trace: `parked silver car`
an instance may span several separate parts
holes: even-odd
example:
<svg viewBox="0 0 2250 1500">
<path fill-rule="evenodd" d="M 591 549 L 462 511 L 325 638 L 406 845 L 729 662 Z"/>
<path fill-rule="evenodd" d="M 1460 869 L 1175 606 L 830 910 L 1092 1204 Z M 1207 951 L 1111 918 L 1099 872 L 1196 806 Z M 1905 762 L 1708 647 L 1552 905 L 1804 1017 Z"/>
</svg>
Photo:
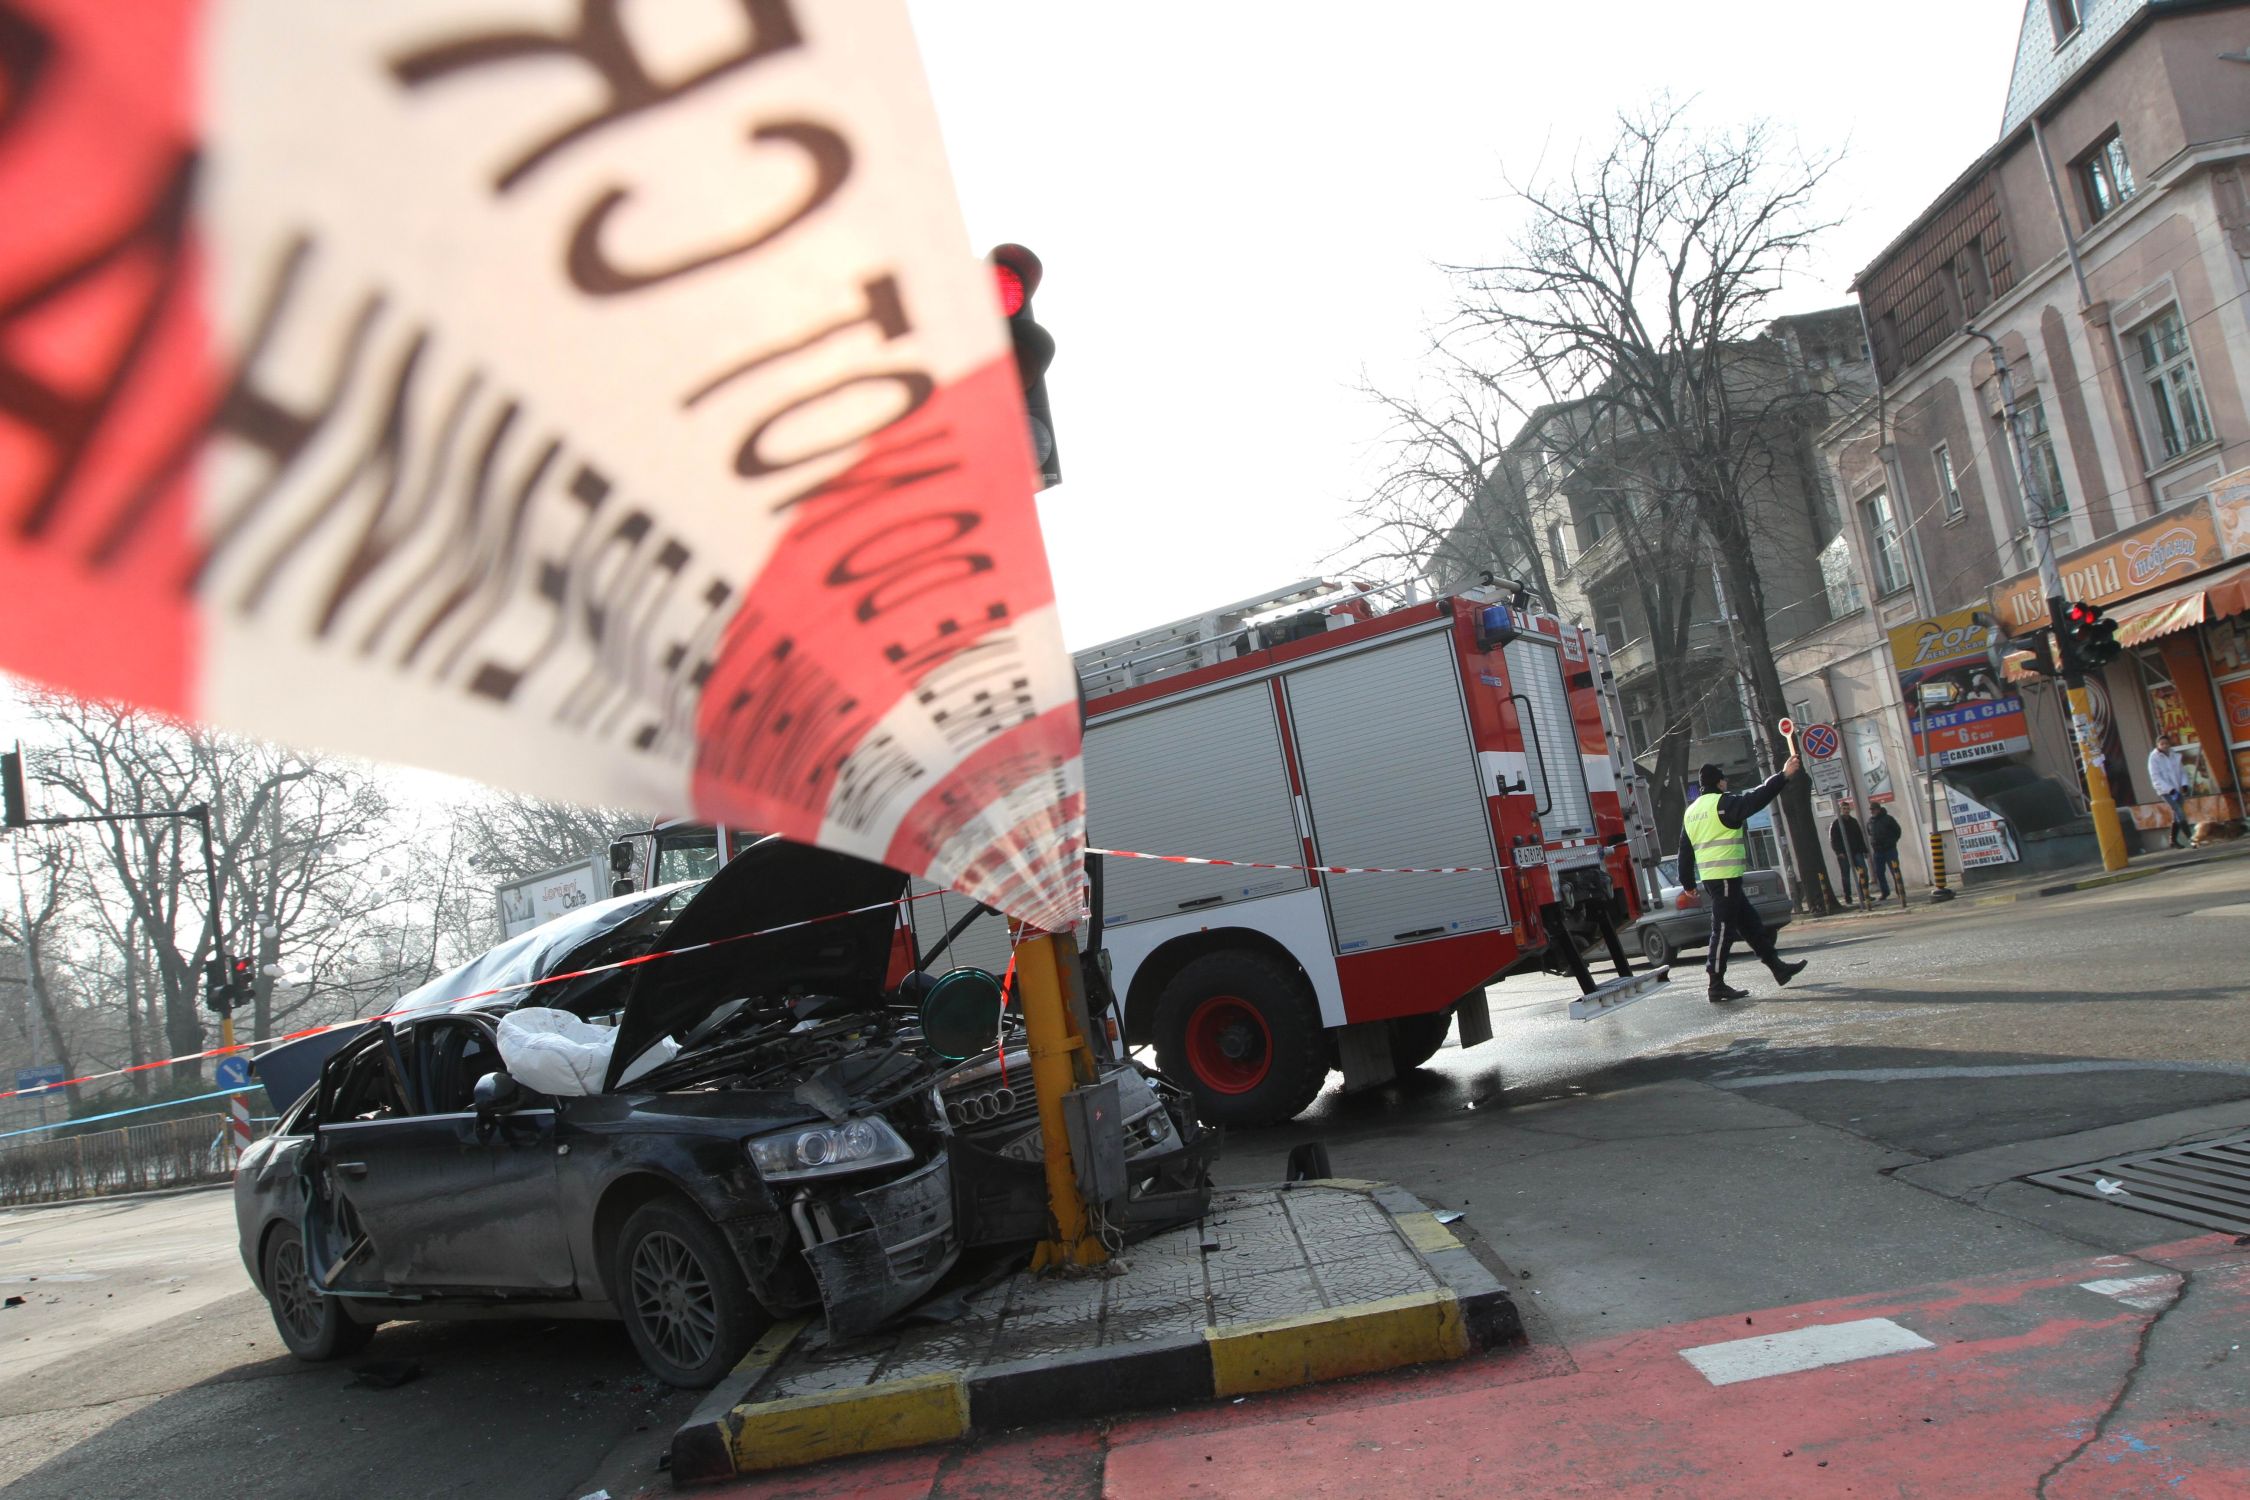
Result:
<svg viewBox="0 0 2250 1500">
<path fill-rule="evenodd" d="M 1664 859 L 1657 866 L 1660 889 L 1657 905 L 1634 925 L 1642 954 L 1653 964 L 1669 964 L 1678 953 L 1708 946 L 1710 918 L 1699 892 L 1683 892 L 1679 884 L 1676 859 Z M 1779 929 L 1790 921 L 1793 913 L 1784 883 L 1776 870 L 1763 869 L 1748 871 L 1743 880 L 1754 907 L 1769 928 Z"/>
</svg>

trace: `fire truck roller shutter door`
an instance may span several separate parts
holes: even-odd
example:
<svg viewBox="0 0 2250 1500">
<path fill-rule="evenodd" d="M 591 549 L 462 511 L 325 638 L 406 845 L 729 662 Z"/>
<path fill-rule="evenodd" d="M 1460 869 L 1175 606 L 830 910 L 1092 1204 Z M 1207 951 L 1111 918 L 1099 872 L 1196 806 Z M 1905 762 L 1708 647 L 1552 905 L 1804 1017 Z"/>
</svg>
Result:
<svg viewBox="0 0 2250 1500">
<path fill-rule="evenodd" d="M 1090 839 L 1096 846 L 1284 864 L 1302 863 L 1302 850 L 1270 687 L 1257 682 L 1092 724 L 1085 741 Z M 1121 859 L 1109 861 L 1105 872 L 1105 925 L 1114 927 L 1306 887 L 1306 874 Z"/>
<path fill-rule="evenodd" d="M 1497 862 L 1479 764 L 1466 717 L 1458 655 L 1450 635 L 1434 633 L 1295 670 L 1285 680 L 1316 845 L 1323 864 L 1388 867 L 1470 866 L 1491 869 Z M 1323 882 L 1339 954 L 1507 926 L 1505 901 L 1497 874 L 1336 876 Z"/>
</svg>

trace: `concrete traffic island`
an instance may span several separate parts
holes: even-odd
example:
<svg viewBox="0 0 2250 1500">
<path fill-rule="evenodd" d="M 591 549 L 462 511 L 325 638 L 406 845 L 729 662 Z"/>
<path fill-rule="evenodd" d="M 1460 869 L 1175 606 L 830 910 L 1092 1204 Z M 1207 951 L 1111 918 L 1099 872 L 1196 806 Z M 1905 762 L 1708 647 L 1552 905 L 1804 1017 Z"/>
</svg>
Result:
<svg viewBox="0 0 2250 1500">
<path fill-rule="evenodd" d="M 1130 1245 L 1110 1269 L 1060 1277 L 1019 1273 L 966 1299 L 963 1315 L 942 1323 L 914 1322 L 838 1346 L 805 1319 L 777 1325 L 691 1415 L 673 1441 L 671 1472 L 677 1484 L 705 1483 L 852 1455 L 955 1441 L 972 1433 L 1269 1391 L 1465 1356 L 1513 1339 L 1522 1325 L 1504 1287 L 1417 1198 L 1387 1184 L 1331 1179 L 1278 1186 L 1218 1190 L 1201 1223 Z"/>
</svg>

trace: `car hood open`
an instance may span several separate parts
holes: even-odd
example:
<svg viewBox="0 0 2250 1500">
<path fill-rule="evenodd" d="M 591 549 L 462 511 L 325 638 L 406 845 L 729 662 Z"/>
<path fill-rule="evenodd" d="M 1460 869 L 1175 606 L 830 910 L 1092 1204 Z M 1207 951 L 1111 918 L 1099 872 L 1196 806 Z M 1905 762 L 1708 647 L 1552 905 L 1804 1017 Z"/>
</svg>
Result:
<svg viewBox="0 0 2250 1500">
<path fill-rule="evenodd" d="M 657 940 L 656 948 L 666 955 L 639 967 L 620 1016 L 606 1088 L 615 1088 L 618 1074 L 660 1037 L 681 1035 L 727 1001 L 748 994 L 777 995 L 792 991 L 880 1001 L 897 923 L 894 902 L 905 892 L 906 875 L 866 860 L 769 837 L 737 855 L 705 883 Z"/>
</svg>

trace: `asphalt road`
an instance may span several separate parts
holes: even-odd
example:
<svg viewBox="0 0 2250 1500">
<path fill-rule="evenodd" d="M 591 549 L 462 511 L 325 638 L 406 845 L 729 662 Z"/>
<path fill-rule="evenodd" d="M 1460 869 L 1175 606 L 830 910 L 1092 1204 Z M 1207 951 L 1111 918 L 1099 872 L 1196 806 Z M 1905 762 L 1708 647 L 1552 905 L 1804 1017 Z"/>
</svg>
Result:
<svg viewBox="0 0 2250 1500">
<path fill-rule="evenodd" d="M 1498 1040 L 1466 1052 L 1449 1043 L 1428 1068 L 1392 1087 L 1349 1098 L 1333 1088 L 1291 1126 L 1232 1136 L 1222 1178 L 1272 1181 L 1297 1141 L 1325 1140 L 1340 1174 L 1390 1179 L 1468 1216 L 1460 1226 L 1515 1279 L 1535 1338 L 1578 1348 L 1614 1334 L 1755 1308 L 1883 1291 L 2178 1240 L 2195 1229 L 1959 1169 L 2028 1143 L 2195 1110 L 2250 1126 L 2250 1028 L 2243 1024 L 2250 927 L 2250 858 L 2168 873 L 2129 885 L 2005 906 L 1856 919 L 1788 932 L 1783 946 L 1813 966 L 1784 993 L 1753 966 L 1736 972 L 1755 998 L 1723 1008 L 1704 1001 L 1698 971 L 1653 998 L 1589 1023 L 1566 1018 L 1567 984 L 1515 981 L 1492 991 Z M 688 1399 L 652 1386 L 615 1326 L 550 1322 L 392 1326 L 348 1366 L 307 1366 L 286 1357 L 236 1258 L 227 1196 L 206 1192 L 0 1214 L 0 1289 L 28 1300 L 0 1314 L 0 1487 L 9 1497 L 167 1495 L 193 1500 L 270 1496 L 582 1496 L 601 1486 L 621 1497 L 661 1481 L 654 1464 Z M 390 1388 L 354 1377 L 367 1364 L 414 1373 Z"/>
<path fill-rule="evenodd" d="M 1466 1052 L 1449 1042 L 1428 1067 L 1394 1086 L 1347 1097 L 1333 1086 L 1290 1126 L 1232 1135 L 1220 1172 L 1230 1182 L 1271 1179 L 1299 1141 L 1325 1141 L 1338 1174 L 1396 1181 L 1432 1201 L 1463 1209 L 1472 1232 L 1523 1281 L 1524 1305 L 1562 1343 L 1738 1309 L 1896 1288 L 2181 1239 L 2197 1228 L 2016 1183 L 1980 1185 L 1972 1201 L 1913 1187 L 1920 1164 L 2147 1120 L 2163 1144 L 2167 1116 L 2191 1109 L 2250 1128 L 2250 859 L 2228 859 L 2118 886 L 1983 908 L 1966 904 L 1786 930 L 1782 950 L 1811 964 L 1786 991 L 1739 954 L 1731 975 L 1753 998 L 1720 1006 L 1704 999 L 1700 955 L 1659 995 L 1590 1022 L 1567 1018 L 1568 983 L 1514 980 L 1492 990 L 1497 1040 Z"/>
</svg>

